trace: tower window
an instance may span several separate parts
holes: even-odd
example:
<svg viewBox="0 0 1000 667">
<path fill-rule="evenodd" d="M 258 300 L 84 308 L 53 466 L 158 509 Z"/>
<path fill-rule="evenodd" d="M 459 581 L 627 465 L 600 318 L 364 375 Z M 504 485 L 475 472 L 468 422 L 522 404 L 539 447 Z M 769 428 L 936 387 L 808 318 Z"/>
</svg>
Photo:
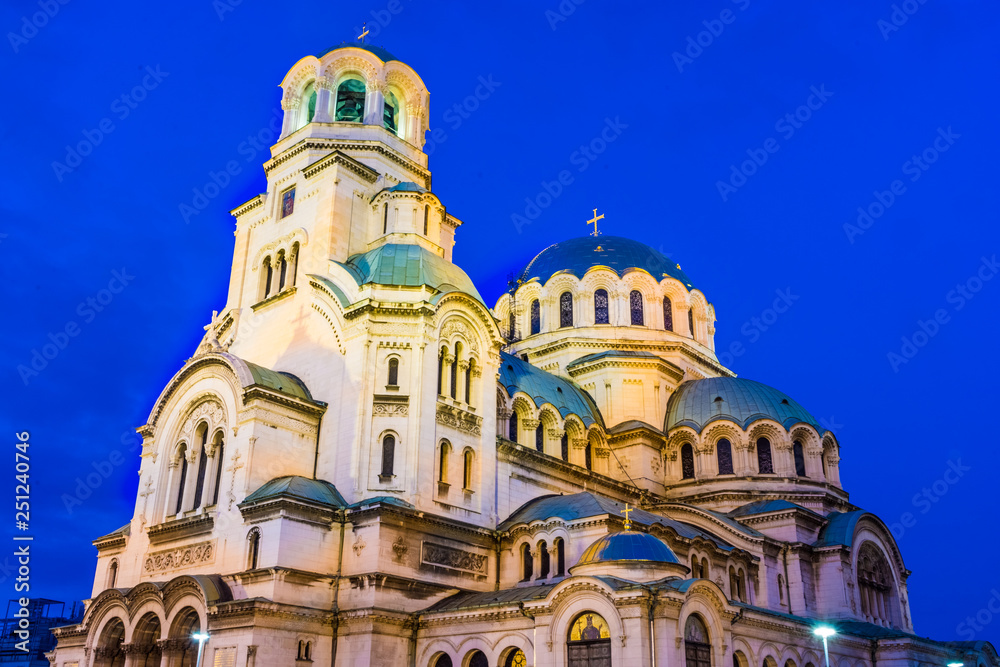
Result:
<svg viewBox="0 0 1000 667">
<path fill-rule="evenodd" d="M 718 471 L 720 475 L 727 474 L 734 474 L 731 442 L 727 439 L 720 439 L 716 444 L 717 453 Z"/>
<path fill-rule="evenodd" d="M 261 534 L 259 528 L 253 528 L 248 535 L 247 569 L 252 570 L 258 567 Z"/>
<path fill-rule="evenodd" d="M 695 331 L 693 313 L 693 309 L 688 309 L 688 318 L 689 332 L 692 338 L 695 338 Z"/>
<path fill-rule="evenodd" d="M 758 472 L 761 474 L 774 474 L 771 445 L 767 438 L 759 438 L 756 445 L 758 464 Z"/>
<path fill-rule="evenodd" d="M 399 104 L 397 98 L 392 92 L 388 92 L 384 99 L 383 126 L 395 134 L 397 131 L 397 127 Z"/>
<path fill-rule="evenodd" d="M 394 475 L 394 465 L 395 437 L 390 434 L 384 436 L 382 444 L 382 463 L 381 468 L 380 481 L 386 482 L 391 480 Z"/>
<path fill-rule="evenodd" d="M 565 541 L 561 538 L 556 538 L 553 544 L 553 548 L 555 552 L 556 567 L 555 568 L 555 576 L 563 576 L 565 573 Z"/>
<path fill-rule="evenodd" d="M 428 235 L 429 223 L 429 206 L 425 205 L 424 211 L 423 224 L 423 233 L 425 236 Z"/>
<path fill-rule="evenodd" d="M 388 211 L 388 207 L 387 203 L 383 205 L 383 234 L 387 233 Z"/>
<path fill-rule="evenodd" d="M 538 550 L 540 562 L 540 570 L 538 579 L 547 579 L 550 572 L 550 557 L 545 540 L 538 543 Z"/>
<path fill-rule="evenodd" d="M 472 490 L 472 481 L 473 471 L 474 455 L 471 450 L 465 450 L 463 458 L 463 489 L 468 490 Z"/>
<path fill-rule="evenodd" d="M 448 465 L 451 446 L 448 441 L 442 441 L 440 448 L 439 459 L 439 471 L 438 481 L 442 483 L 448 483 Z"/>
<path fill-rule="evenodd" d="M 533 573 L 533 557 L 528 543 L 524 543 L 521 547 L 523 581 L 529 581 Z"/>
<path fill-rule="evenodd" d="M 693 479 L 695 476 L 695 472 L 693 452 L 693 448 L 691 444 L 687 443 L 682 446 L 681 451 L 682 475 L 682 479 Z"/>
<path fill-rule="evenodd" d="M 538 452 L 544 452 L 544 424 L 540 422 L 536 428 L 535 435 L 535 447 Z"/>
<path fill-rule="evenodd" d="M 663 307 L 664 329 L 667 331 L 673 331 L 672 303 L 669 297 L 664 296 L 663 301 Z"/>
<path fill-rule="evenodd" d="M 215 439 L 215 444 L 213 456 L 215 460 L 215 480 L 213 494 L 213 505 L 217 505 L 220 492 L 222 471 L 225 459 L 225 455 L 223 434 L 221 432 L 216 434 Z"/>
<path fill-rule="evenodd" d="M 518 440 L 518 416 L 515 410 L 511 414 L 509 428 L 509 438 L 511 441 L 516 443 Z"/>
<path fill-rule="evenodd" d="M 793 453 L 796 477 L 807 477 L 806 472 L 803 448 L 802 443 L 796 440 L 793 444 Z"/>
<path fill-rule="evenodd" d="M 603 289 L 597 289 L 594 294 L 595 324 L 609 324 L 609 301 L 607 291 Z"/>
<path fill-rule="evenodd" d="M 588 441 L 584 451 L 585 455 L 585 467 L 589 470 L 593 469 L 592 459 L 593 453 L 592 447 L 592 443 Z"/>
<path fill-rule="evenodd" d="M 335 121 L 358 122 L 363 122 L 365 99 L 365 85 L 362 81 L 355 79 L 348 79 L 341 83 L 337 90 L 336 112 Z"/>
<path fill-rule="evenodd" d="M 643 298 L 641 292 L 634 290 L 630 292 L 630 302 L 631 324 L 634 325 L 642 326 L 644 323 Z"/>
<path fill-rule="evenodd" d="M 387 384 L 390 386 L 398 386 L 398 375 L 399 363 L 397 358 L 391 358 L 388 363 L 388 371 Z"/>
<path fill-rule="evenodd" d="M 113 559 L 109 567 L 107 583 L 107 588 L 110 589 L 115 587 L 117 582 L 118 568 L 118 561 Z"/>
<path fill-rule="evenodd" d="M 571 292 L 564 292 L 560 297 L 560 327 L 573 327 L 573 298 Z"/>
<path fill-rule="evenodd" d="M 530 311 L 530 330 L 532 335 L 540 333 L 540 303 L 538 299 L 536 299 L 531 302 Z"/>
<path fill-rule="evenodd" d="M 188 471 L 187 454 L 187 448 L 185 444 L 182 444 L 179 449 L 179 459 L 178 463 L 179 471 L 179 482 L 177 492 L 175 510 L 175 514 L 179 514 L 182 511 L 187 472 Z"/>
<path fill-rule="evenodd" d="M 568 434 L 564 432 L 561 438 L 560 445 L 560 451 L 562 460 L 568 462 L 569 458 L 569 451 Z"/>
<path fill-rule="evenodd" d="M 282 193 L 281 198 L 281 218 L 287 217 L 293 213 L 295 197 L 295 187 L 292 187 Z"/>
</svg>

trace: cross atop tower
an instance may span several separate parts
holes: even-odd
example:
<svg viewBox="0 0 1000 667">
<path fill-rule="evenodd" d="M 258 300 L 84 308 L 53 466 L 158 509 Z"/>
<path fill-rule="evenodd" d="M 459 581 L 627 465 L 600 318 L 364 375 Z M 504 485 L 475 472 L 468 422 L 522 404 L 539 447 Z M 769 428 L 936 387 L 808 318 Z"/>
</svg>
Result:
<svg viewBox="0 0 1000 667">
<path fill-rule="evenodd" d="M 594 229 L 591 235 L 596 237 L 600 235 L 600 232 L 598 231 L 597 224 L 598 220 L 603 219 L 605 216 L 602 214 L 598 216 L 595 209 L 593 209 L 594 218 L 587 221 L 587 224 L 594 224 Z"/>
<path fill-rule="evenodd" d="M 629 517 L 630 512 L 634 511 L 634 508 L 630 508 L 628 503 L 626 503 L 625 508 L 620 512 L 625 515 L 624 530 L 628 531 L 631 530 L 632 524 L 631 520 Z"/>
<path fill-rule="evenodd" d="M 369 31 L 366 26 L 366 22 L 364 22 L 363 25 L 363 30 L 359 36 L 358 37 L 361 43 L 364 43 L 364 37 L 368 35 Z"/>
</svg>

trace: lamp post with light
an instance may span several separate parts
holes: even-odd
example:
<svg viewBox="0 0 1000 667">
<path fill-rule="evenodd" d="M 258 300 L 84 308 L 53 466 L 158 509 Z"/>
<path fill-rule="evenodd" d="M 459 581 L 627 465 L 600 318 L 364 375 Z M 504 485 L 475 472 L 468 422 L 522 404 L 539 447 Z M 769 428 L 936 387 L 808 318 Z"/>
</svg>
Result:
<svg viewBox="0 0 1000 667">
<path fill-rule="evenodd" d="M 823 641 L 825 661 L 826 667 L 830 667 L 828 647 L 828 638 L 836 634 L 836 631 L 832 628 L 828 626 L 819 626 L 812 632 L 816 635 L 821 637 Z"/>
<path fill-rule="evenodd" d="M 965 663 L 959 662 L 949 662 L 948 664 L 947 662 L 947 667 L 963 667 Z"/>
<path fill-rule="evenodd" d="M 197 658 L 196 667 L 201 667 L 202 661 L 202 657 L 204 646 L 205 641 L 209 640 L 209 635 L 206 633 L 199 632 L 192 635 L 192 638 L 198 641 L 199 644 L 198 649 L 198 654 Z"/>
</svg>

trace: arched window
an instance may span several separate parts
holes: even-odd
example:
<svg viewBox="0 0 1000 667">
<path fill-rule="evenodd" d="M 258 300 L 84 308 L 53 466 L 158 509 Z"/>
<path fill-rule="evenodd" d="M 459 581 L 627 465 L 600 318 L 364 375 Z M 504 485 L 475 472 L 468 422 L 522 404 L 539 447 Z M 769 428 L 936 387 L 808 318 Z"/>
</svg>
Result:
<svg viewBox="0 0 1000 667">
<path fill-rule="evenodd" d="M 391 433 L 384 436 L 382 443 L 382 457 L 380 481 L 387 482 L 391 480 L 394 475 L 394 466 L 395 438 Z"/>
<path fill-rule="evenodd" d="M 453 667 L 453 663 L 450 657 L 446 654 L 442 654 L 442 655 L 438 657 L 434 664 L 434 667 Z"/>
<path fill-rule="evenodd" d="M 540 303 L 538 299 L 534 299 L 531 303 L 530 308 L 530 331 L 532 335 L 540 333 Z"/>
<path fill-rule="evenodd" d="M 758 466 L 758 472 L 761 474 L 774 474 L 772 458 L 771 445 L 767 438 L 759 438 L 756 443 Z"/>
<path fill-rule="evenodd" d="M 521 649 L 513 649 L 507 656 L 503 663 L 503 667 L 527 667 L 526 657 L 524 653 Z"/>
<path fill-rule="evenodd" d="M 286 258 L 283 252 L 279 256 L 279 275 L 278 292 L 282 291 L 286 285 L 286 279 L 288 266 Z"/>
<path fill-rule="evenodd" d="M 262 273 L 261 277 L 262 283 L 262 288 L 260 296 L 260 300 L 266 299 L 270 293 L 273 274 L 271 263 L 271 257 L 266 257 L 262 266 Z"/>
<path fill-rule="evenodd" d="M 439 456 L 439 472 L 438 481 L 442 483 L 448 483 L 448 474 L 449 460 L 451 449 L 451 444 L 446 440 L 441 442 Z"/>
<path fill-rule="evenodd" d="M 673 327 L 672 304 L 670 298 L 664 295 L 663 302 L 663 307 L 664 329 L 667 331 L 673 331 Z"/>
<path fill-rule="evenodd" d="M 706 579 L 710 579 L 710 572 L 709 563 L 706 558 L 702 558 L 701 563 L 701 567 L 702 577 Z"/>
<path fill-rule="evenodd" d="M 568 667 L 584 667 L 590 665 L 611 665 L 611 647 L 610 632 L 606 620 L 596 613 L 588 611 L 579 615 L 571 626 L 567 643 Z"/>
<path fill-rule="evenodd" d="M 569 458 L 569 448 L 568 435 L 565 431 L 562 435 L 560 442 L 560 453 L 562 460 L 568 462 Z"/>
<path fill-rule="evenodd" d="M 116 587 L 118 571 L 119 567 L 117 559 L 113 559 L 109 565 L 106 588 L 109 589 Z"/>
<path fill-rule="evenodd" d="M 518 416 L 516 411 L 512 411 L 510 418 L 509 431 L 509 439 L 513 442 L 517 443 L 519 434 L 518 433 Z"/>
<path fill-rule="evenodd" d="M 471 405 L 472 382 L 474 365 L 473 360 L 470 359 L 465 371 L 465 395 L 464 397 L 465 403 Z"/>
<path fill-rule="evenodd" d="M 298 125 L 301 127 L 312 122 L 315 116 L 317 100 L 317 93 L 314 82 L 310 82 L 303 91 L 301 98 L 300 108 L 303 115 Z"/>
<path fill-rule="evenodd" d="M 588 440 L 584 450 L 585 458 L 585 466 L 587 470 L 593 470 L 593 456 L 592 443 Z"/>
<path fill-rule="evenodd" d="M 697 614 L 691 614 L 687 619 L 684 632 L 685 654 L 685 667 L 711 667 L 711 648 L 708 631 L 702 619 Z"/>
<path fill-rule="evenodd" d="M 174 514 L 178 514 L 182 511 L 183 505 L 184 494 L 188 469 L 187 456 L 187 448 L 186 444 L 181 444 L 178 450 L 179 459 L 177 463 L 178 477 L 177 496 L 176 494 Z"/>
<path fill-rule="evenodd" d="M 383 124 L 385 128 L 394 133 L 397 133 L 398 123 L 399 103 L 395 95 L 391 92 L 387 92 L 384 99 Z"/>
<path fill-rule="evenodd" d="M 882 626 L 891 626 L 894 620 L 894 592 L 892 575 L 887 562 L 881 551 L 870 542 L 864 542 L 858 552 L 857 571 L 857 583 L 862 612 L 868 621 Z"/>
<path fill-rule="evenodd" d="M 428 235 L 429 225 L 429 206 L 425 205 L 424 211 L 423 224 L 423 233 L 425 236 Z"/>
<path fill-rule="evenodd" d="M 391 358 L 388 362 L 388 371 L 387 384 L 390 386 L 398 386 L 398 375 L 399 363 L 397 358 Z"/>
<path fill-rule="evenodd" d="M 305 642 L 301 640 L 298 641 L 297 656 L 296 660 L 300 660 L 304 659 L 304 646 Z"/>
<path fill-rule="evenodd" d="M 224 438 L 221 431 L 216 434 L 214 441 L 213 456 L 215 463 L 215 477 L 213 491 L 213 499 L 212 504 L 217 505 L 218 503 L 221 485 L 221 476 L 225 461 L 224 454 Z"/>
<path fill-rule="evenodd" d="M 458 366 L 461 353 L 461 345 L 456 342 L 455 353 L 455 357 L 451 364 L 450 373 L 450 397 L 453 399 L 457 398 L 458 372 Z"/>
<path fill-rule="evenodd" d="M 257 569 L 259 562 L 259 555 L 261 534 L 259 528 L 254 528 L 248 533 L 247 562 L 247 570 Z"/>
<path fill-rule="evenodd" d="M 697 555 L 691 555 L 691 578 L 696 579 L 703 578 L 701 563 Z"/>
<path fill-rule="evenodd" d="M 563 292 L 560 297 L 560 327 L 573 327 L 573 300 L 571 292 Z"/>
<path fill-rule="evenodd" d="M 471 654 L 468 661 L 468 667 L 489 667 L 488 659 L 482 651 L 478 650 L 474 650 Z"/>
<path fill-rule="evenodd" d="M 630 292 L 630 304 L 631 324 L 640 326 L 644 324 L 643 299 L 642 294 L 636 290 Z"/>
<path fill-rule="evenodd" d="M 463 489 L 468 490 L 472 490 L 472 479 L 473 471 L 474 455 L 471 450 L 467 450 L 464 452 L 463 463 Z"/>
<path fill-rule="evenodd" d="M 595 324 L 609 324 L 609 303 L 608 292 L 604 289 L 597 289 L 594 294 Z"/>
<path fill-rule="evenodd" d="M 691 444 L 685 443 L 681 448 L 682 479 L 693 479 L 695 475 L 693 448 Z"/>
<path fill-rule="evenodd" d="M 437 391 L 439 395 L 443 395 L 443 376 L 445 361 L 447 353 L 447 349 L 443 347 L 442 348 L 439 355 L 437 386 Z"/>
<path fill-rule="evenodd" d="M 523 573 L 522 581 L 527 581 L 531 579 L 533 572 L 533 557 L 531 553 L 530 546 L 527 542 L 521 545 L 522 574 Z"/>
<path fill-rule="evenodd" d="M 312 652 L 311 647 L 312 641 L 306 641 L 304 649 L 304 654 L 305 660 L 312 660 Z"/>
<path fill-rule="evenodd" d="M 335 121 L 358 122 L 363 122 L 365 102 L 365 83 L 357 79 L 347 79 L 338 86 L 337 93 L 335 117 Z"/>
<path fill-rule="evenodd" d="M 538 543 L 538 551 L 540 562 L 540 570 L 538 578 L 543 580 L 548 578 L 550 571 L 550 556 L 545 540 Z"/>
<path fill-rule="evenodd" d="M 689 333 L 692 338 L 696 338 L 695 334 L 695 330 L 693 314 L 693 308 L 688 310 L 688 317 Z"/>
<path fill-rule="evenodd" d="M 535 432 L 535 447 L 538 452 L 544 452 L 544 425 L 540 420 Z"/>
<path fill-rule="evenodd" d="M 796 477 L 806 477 L 806 471 L 802 442 L 796 441 L 793 444 L 793 453 Z"/>
<path fill-rule="evenodd" d="M 727 439 L 720 439 L 716 444 L 718 468 L 719 475 L 728 474 L 734 474 L 731 442 Z"/>
<path fill-rule="evenodd" d="M 208 428 L 207 424 L 201 423 L 196 431 L 196 435 L 200 444 L 198 455 L 198 464 L 193 508 L 196 509 L 200 507 L 203 494 L 206 474 L 207 462 L 207 448 Z"/>
<path fill-rule="evenodd" d="M 555 559 L 556 563 L 555 568 L 555 576 L 565 576 L 565 543 L 563 538 L 555 538 L 553 545 L 553 550 L 555 554 Z"/>
<path fill-rule="evenodd" d="M 388 209 L 387 203 L 383 205 L 383 234 L 387 233 Z"/>
</svg>

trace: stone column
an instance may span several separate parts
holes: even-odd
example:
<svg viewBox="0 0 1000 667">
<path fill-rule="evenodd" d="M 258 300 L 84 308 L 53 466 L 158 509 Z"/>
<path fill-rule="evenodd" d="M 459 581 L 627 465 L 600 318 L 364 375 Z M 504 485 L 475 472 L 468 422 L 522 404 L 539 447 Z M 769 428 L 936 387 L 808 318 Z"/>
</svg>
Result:
<svg viewBox="0 0 1000 667">
<path fill-rule="evenodd" d="M 451 367 L 456 361 L 455 356 L 449 353 L 444 356 L 442 370 L 441 395 L 448 397 L 451 397 Z M 458 396 L 457 391 L 455 396 Z"/>
<path fill-rule="evenodd" d="M 329 110 L 330 106 L 331 92 L 332 82 L 325 77 L 318 77 L 314 83 L 317 93 L 317 101 L 313 121 L 326 123 L 331 121 Z"/>
<path fill-rule="evenodd" d="M 257 645 L 248 645 L 247 650 L 247 659 L 246 663 L 247 667 L 256 667 Z"/>
<path fill-rule="evenodd" d="M 802 576 L 799 552 L 787 547 L 787 574 L 788 598 L 790 614 L 802 615 L 805 611 L 805 607 L 804 584 Z"/>
<path fill-rule="evenodd" d="M 300 100 L 295 96 L 288 96 L 282 100 L 281 106 L 284 112 L 281 134 L 280 138 L 283 138 L 293 132 Z"/>
<path fill-rule="evenodd" d="M 457 388 L 455 393 L 456 399 L 464 403 L 466 384 L 466 370 L 469 366 L 469 362 L 466 358 L 458 362 L 458 371 L 456 375 Z"/>
<path fill-rule="evenodd" d="M 363 119 L 363 124 L 382 126 L 382 119 L 384 99 L 381 89 L 381 82 L 377 81 L 369 81 L 366 85 L 365 105 Z"/>
</svg>

